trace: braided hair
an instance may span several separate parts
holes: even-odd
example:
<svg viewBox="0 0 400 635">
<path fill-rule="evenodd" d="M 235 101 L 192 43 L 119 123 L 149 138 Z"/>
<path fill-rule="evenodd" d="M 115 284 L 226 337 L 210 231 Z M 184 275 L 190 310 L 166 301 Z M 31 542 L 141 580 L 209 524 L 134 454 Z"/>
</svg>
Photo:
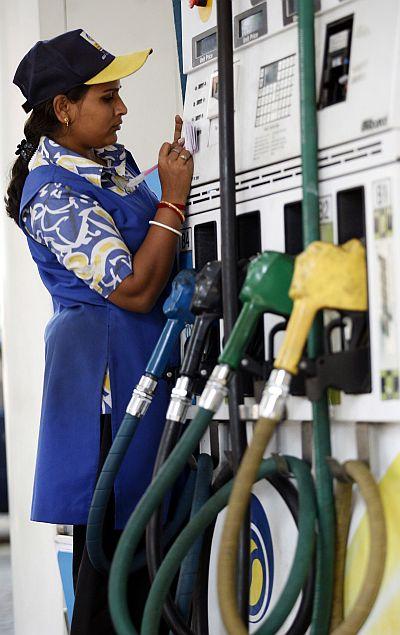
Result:
<svg viewBox="0 0 400 635">
<path fill-rule="evenodd" d="M 22 192 L 24 184 L 29 172 L 28 167 L 29 162 L 37 148 L 41 137 L 46 136 L 52 139 L 62 130 L 62 125 L 57 118 L 53 106 L 53 99 L 49 99 L 41 104 L 35 106 L 24 126 L 24 135 L 25 137 L 17 147 L 16 153 L 18 157 L 14 163 L 11 170 L 10 180 L 4 200 L 5 200 L 7 214 L 19 225 L 19 211 Z M 72 89 L 65 93 L 70 101 L 76 102 L 83 98 L 90 86 L 86 85 L 82 85 Z"/>
</svg>

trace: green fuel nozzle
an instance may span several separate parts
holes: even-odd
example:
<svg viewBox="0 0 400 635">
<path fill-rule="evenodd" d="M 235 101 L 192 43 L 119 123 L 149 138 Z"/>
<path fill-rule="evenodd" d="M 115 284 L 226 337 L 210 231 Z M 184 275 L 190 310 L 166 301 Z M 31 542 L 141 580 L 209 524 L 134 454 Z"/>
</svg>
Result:
<svg viewBox="0 0 400 635">
<path fill-rule="evenodd" d="M 233 370 L 237 369 L 256 328 L 258 321 L 264 312 L 268 312 L 286 316 L 290 315 L 292 308 L 292 301 L 289 297 L 289 291 L 294 269 L 294 258 L 286 254 L 270 251 L 266 251 L 250 261 L 245 280 L 240 293 L 240 298 L 243 304 L 241 311 L 230 336 L 218 360 L 218 364 L 226 364 Z"/>
</svg>

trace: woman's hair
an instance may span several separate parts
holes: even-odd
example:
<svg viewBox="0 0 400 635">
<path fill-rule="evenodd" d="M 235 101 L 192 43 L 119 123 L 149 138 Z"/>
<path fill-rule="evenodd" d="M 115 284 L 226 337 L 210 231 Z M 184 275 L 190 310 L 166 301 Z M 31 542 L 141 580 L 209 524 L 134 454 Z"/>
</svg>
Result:
<svg viewBox="0 0 400 635">
<path fill-rule="evenodd" d="M 34 107 L 32 112 L 26 122 L 24 128 L 24 134 L 27 142 L 37 149 L 40 139 L 43 135 L 52 138 L 61 131 L 62 125 L 58 120 L 54 111 L 53 104 L 53 99 L 50 99 Z M 29 172 L 28 167 L 28 161 L 20 154 L 16 160 L 11 170 L 11 176 L 6 195 L 4 198 L 6 205 L 6 213 L 19 225 L 19 211 L 22 192 L 25 181 Z M 80 85 L 65 93 L 70 101 L 76 102 L 83 98 L 90 86 L 86 85 Z"/>
</svg>

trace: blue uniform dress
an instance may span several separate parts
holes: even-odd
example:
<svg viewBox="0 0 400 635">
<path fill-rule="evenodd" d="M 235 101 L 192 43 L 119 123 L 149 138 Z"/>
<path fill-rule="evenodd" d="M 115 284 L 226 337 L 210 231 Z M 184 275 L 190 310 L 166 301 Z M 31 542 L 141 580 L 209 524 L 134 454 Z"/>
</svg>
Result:
<svg viewBox="0 0 400 635">
<path fill-rule="evenodd" d="M 23 190 L 20 209 L 20 223 L 26 234 L 31 254 L 37 265 L 42 280 L 52 297 L 54 313 L 45 330 L 45 371 L 41 418 L 32 507 L 32 520 L 61 524 L 86 524 L 98 467 L 100 443 L 100 418 L 104 379 L 109 371 L 112 402 L 112 432 L 115 436 L 134 387 L 142 374 L 165 322 L 161 297 L 150 314 L 138 314 L 121 309 L 110 302 L 96 288 L 74 272 L 75 265 L 90 275 L 92 260 L 102 264 L 104 253 L 116 247 L 107 243 L 107 238 L 96 240 L 103 217 L 106 223 L 111 218 L 118 230 L 122 243 L 134 255 L 144 239 L 156 210 L 157 199 L 144 182 L 124 197 L 109 188 L 100 187 L 98 183 L 68 169 L 59 161 L 38 166 L 28 174 Z M 74 254 L 67 268 L 60 257 L 46 245 L 46 232 L 35 234 L 27 232 L 25 213 L 27 209 L 45 210 L 50 188 L 54 193 L 70 191 L 97 206 L 99 226 L 86 227 L 85 240 L 94 239 L 95 249 L 88 260 L 86 253 Z M 150 481 L 154 462 L 163 427 L 168 399 L 167 385 L 161 380 L 154 401 L 148 413 L 141 422 L 116 479 L 114 491 L 115 501 L 116 528 L 122 528 Z M 126 260 L 117 249 L 113 263 L 111 291 L 131 270 L 126 268 Z M 126 151 L 126 167 L 131 174 L 138 174 L 138 169 L 130 153 Z M 80 231 L 85 221 L 78 205 L 75 233 Z M 53 233 L 57 231 L 63 217 L 61 213 L 51 219 Z"/>
</svg>

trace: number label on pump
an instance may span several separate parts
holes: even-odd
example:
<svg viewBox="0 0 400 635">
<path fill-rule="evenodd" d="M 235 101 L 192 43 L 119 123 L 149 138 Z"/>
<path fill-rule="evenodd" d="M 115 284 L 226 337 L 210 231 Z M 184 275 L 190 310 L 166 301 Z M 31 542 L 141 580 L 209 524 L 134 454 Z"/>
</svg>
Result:
<svg viewBox="0 0 400 635">
<path fill-rule="evenodd" d="M 320 231 L 321 240 L 332 243 L 334 242 L 333 215 L 332 202 L 332 198 L 329 194 L 329 196 L 323 196 L 319 198 L 319 209 Z"/>
<path fill-rule="evenodd" d="M 189 228 L 184 228 L 181 230 L 180 251 L 183 252 L 192 251 L 192 230 L 189 226 Z"/>
</svg>

